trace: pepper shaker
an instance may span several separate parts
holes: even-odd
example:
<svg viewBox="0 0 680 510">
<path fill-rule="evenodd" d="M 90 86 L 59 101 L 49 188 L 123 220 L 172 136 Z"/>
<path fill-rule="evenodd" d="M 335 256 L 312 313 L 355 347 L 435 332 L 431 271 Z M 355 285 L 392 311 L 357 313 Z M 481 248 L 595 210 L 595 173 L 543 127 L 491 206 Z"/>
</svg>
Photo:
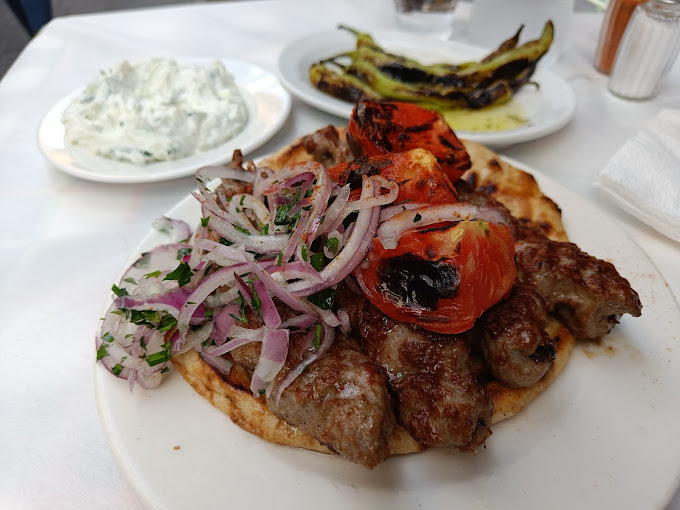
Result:
<svg viewBox="0 0 680 510">
<path fill-rule="evenodd" d="M 621 97 L 631 99 L 646 99 L 656 95 L 663 79 L 672 66 L 680 49 L 680 0 L 650 0 L 636 8 L 626 29 L 615 58 L 608 86 L 611 92 Z"/>
</svg>

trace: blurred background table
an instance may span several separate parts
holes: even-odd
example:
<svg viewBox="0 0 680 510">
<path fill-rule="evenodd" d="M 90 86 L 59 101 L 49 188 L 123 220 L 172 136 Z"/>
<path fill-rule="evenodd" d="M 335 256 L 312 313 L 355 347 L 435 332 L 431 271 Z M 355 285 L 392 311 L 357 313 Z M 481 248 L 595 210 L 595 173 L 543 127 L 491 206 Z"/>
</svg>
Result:
<svg viewBox="0 0 680 510">
<path fill-rule="evenodd" d="M 390 0 L 306 2 L 255 1 L 180 5 L 171 7 L 57 18 L 44 27 L 21 54 L 0 83 L 0 146 L 2 150 L 2 237 L 0 254 L 5 273 L 2 279 L 0 383 L 0 508 L 136 509 L 143 506 L 119 472 L 100 427 L 91 381 L 94 368 L 93 340 L 108 288 L 155 218 L 185 197 L 194 184 L 192 178 L 132 186 L 100 184 L 71 177 L 50 166 L 39 153 L 35 142 L 38 123 L 55 102 L 103 69 L 125 58 L 153 56 L 235 58 L 247 60 L 276 72 L 278 55 L 287 43 L 315 30 L 334 29 L 339 21 L 369 30 L 394 28 Z M 676 296 L 680 295 L 680 246 L 612 205 L 594 186 L 596 176 L 617 149 L 663 107 L 680 107 L 680 64 L 676 64 L 654 101 L 628 103 L 606 92 L 606 78 L 592 67 L 601 13 L 576 12 L 565 50 L 552 69 L 570 83 L 578 98 L 577 115 L 563 130 L 544 138 L 507 148 L 502 152 L 538 170 L 591 201 L 620 223 L 656 264 Z M 263 156 L 299 136 L 329 124 L 343 124 L 343 120 L 294 100 L 292 113 L 280 133 L 249 157 Z M 465 25 L 470 5 L 462 2 L 456 16 L 456 39 L 466 40 Z M 676 495 L 669 508 L 680 509 L 680 498 Z"/>
</svg>

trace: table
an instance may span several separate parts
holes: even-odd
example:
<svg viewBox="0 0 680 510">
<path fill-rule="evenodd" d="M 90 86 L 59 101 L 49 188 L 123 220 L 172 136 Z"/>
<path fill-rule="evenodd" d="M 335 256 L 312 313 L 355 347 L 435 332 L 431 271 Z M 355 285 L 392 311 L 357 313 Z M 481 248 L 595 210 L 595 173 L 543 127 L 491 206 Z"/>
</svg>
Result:
<svg viewBox="0 0 680 510">
<path fill-rule="evenodd" d="M 334 28 L 339 20 L 369 29 L 393 28 L 388 0 L 316 2 L 259 1 L 201 4 L 55 19 L 32 41 L 0 83 L 0 146 L 2 150 L 3 185 L 0 191 L 2 207 L 2 282 L 0 383 L 0 508 L 142 508 L 140 501 L 119 472 L 100 428 L 92 386 L 93 351 L 89 346 L 102 311 L 104 293 L 155 218 L 178 202 L 194 186 L 191 178 L 135 186 L 91 183 L 63 174 L 43 160 L 35 144 L 36 130 L 43 115 L 58 99 L 90 79 L 99 70 L 124 58 L 163 55 L 243 58 L 276 72 L 277 56 L 287 42 L 313 31 Z M 504 150 L 507 155 L 538 169 L 599 206 L 621 224 L 657 265 L 676 297 L 680 295 L 680 245 L 662 236 L 610 203 L 593 185 L 597 173 L 624 141 L 635 134 L 641 123 L 665 107 L 680 107 L 680 64 L 676 64 L 656 100 L 645 102 L 625 102 L 606 93 L 606 78 L 591 67 L 601 15 L 577 12 L 566 50 L 553 69 L 569 81 L 579 99 L 575 119 L 558 133 Z M 262 156 L 308 131 L 343 121 L 294 100 L 292 113 L 280 133 L 250 156 Z M 676 494 L 669 508 L 680 509 L 680 495 Z M 457 16 L 463 20 L 470 10 L 464 4 Z"/>
</svg>

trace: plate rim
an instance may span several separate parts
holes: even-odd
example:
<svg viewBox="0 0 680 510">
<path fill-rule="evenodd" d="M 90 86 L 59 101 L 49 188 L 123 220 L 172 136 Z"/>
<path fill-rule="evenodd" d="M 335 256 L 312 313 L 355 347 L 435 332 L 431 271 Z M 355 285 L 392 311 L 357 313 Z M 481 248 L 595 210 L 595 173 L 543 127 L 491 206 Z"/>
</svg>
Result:
<svg viewBox="0 0 680 510">
<path fill-rule="evenodd" d="M 118 381 L 95 363 L 94 368 L 95 397 L 98 414 L 105 434 L 106 440 L 121 471 L 134 488 L 141 500 L 149 507 L 173 509 L 179 507 L 162 505 L 152 496 L 153 488 L 140 478 L 139 474 L 124 455 L 120 446 L 115 444 L 110 428 L 111 424 L 106 422 L 105 404 L 102 398 L 103 385 L 110 383 L 127 385 L 127 381 Z M 659 289 L 671 301 L 676 316 L 680 317 L 680 307 L 674 295 L 666 285 L 663 276 L 646 252 L 618 222 L 595 204 L 579 196 L 557 181 L 539 171 L 512 158 L 500 155 L 502 159 L 515 166 L 534 175 L 542 186 L 547 185 L 548 191 L 553 190 L 565 191 L 568 196 L 567 201 L 574 199 L 579 203 L 584 203 L 598 212 L 608 221 L 615 225 L 617 235 L 623 235 L 627 240 L 654 269 L 660 278 Z M 664 506 L 669 503 L 680 485 L 680 459 L 675 464 L 674 480 L 666 489 L 665 493 L 661 496 Z M 142 250 L 148 249 L 150 238 L 158 235 L 151 228 L 135 249 L 122 269 L 121 274 Z M 184 208 L 191 202 L 191 196 L 188 195 L 177 203 L 168 211 L 166 215 L 172 215 L 174 211 Z M 209 403 L 190 389 L 193 393 L 193 397 L 207 404 L 210 408 L 228 421 L 219 411 L 211 407 Z M 255 440 L 265 448 L 278 447 L 254 436 Z M 231 423 L 226 423 L 225 434 L 229 434 L 227 430 Z M 182 380 L 178 382 L 189 388 L 188 384 Z M 319 455 L 314 453 L 298 450 L 306 454 Z M 238 433 L 242 432 L 249 434 L 239 429 L 234 429 Z M 358 493 L 361 487 L 354 487 Z M 181 379 L 177 373 L 175 380 Z M 548 196 L 555 196 L 554 192 Z M 557 383 L 562 379 L 558 378 Z"/>
<path fill-rule="evenodd" d="M 222 62 L 235 81 L 247 104 L 249 115 L 248 122 L 242 131 L 222 144 L 211 149 L 175 160 L 157 163 L 177 167 L 154 173 L 144 173 L 148 168 L 152 168 L 153 164 L 142 167 L 139 175 L 95 172 L 76 163 L 63 145 L 54 148 L 46 144 L 44 131 L 50 128 L 50 119 L 65 108 L 70 100 L 82 91 L 86 85 L 81 86 L 71 91 L 57 100 L 42 118 L 35 135 L 39 151 L 50 165 L 69 175 L 91 181 L 115 184 L 136 184 L 158 182 L 177 179 L 193 175 L 198 167 L 225 164 L 231 161 L 233 150 L 241 149 L 245 156 L 263 145 L 278 133 L 289 117 L 292 107 L 292 98 L 290 92 L 286 89 L 277 73 L 246 60 L 224 57 L 163 57 L 184 64 L 205 64 L 217 61 Z M 250 72 L 260 73 L 272 82 L 280 105 L 275 122 L 261 122 L 257 104 L 258 94 L 253 93 L 239 82 L 238 76 L 231 70 L 235 67 L 244 67 Z M 253 122 L 259 122 L 266 128 L 258 131 L 259 135 L 233 145 L 233 141 L 249 128 Z M 63 164 L 52 157 L 51 152 L 56 152 L 70 159 L 69 164 Z M 187 161 L 213 152 L 220 153 L 220 157 L 205 156 L 194 164 Z M 145 61 L 149 58 L 130 58 L 130 62 Z M 106 159 L 92 154 L 93 158 Z M 256 114 L 255 120 L 251 117 Z"/>
<path fill-rule="evenodd" d="M 533 126 L 524 126 L 509 130 L 484 133 L 456 130 L 458 137 L 496 147 L 503 147 L 540 138 L 558 131 L 567 125 L 575 115 L 577 104 L 576 93 L 566 80 L 544 66 L 539 66 L 532 78 L 539 83 L 543 81 L 556 90 L 564 104 L 562 112 L 553 122 L 539 127 Z M 306 91 L 302 82 L 290 73 L 291 69 L 286 63 L 295 60 L 297 47 L 309 47 L 310 43 L 321 39 L 332 40 L 343 37 L 345 33 L 338 30 L 326 30 L 311 33 L 289 42 L 281 52 L 278 59 L 278 74 L 285 88 L 295 97 L 303 102 L 320 110 L 347 119 L 351 116 L 352 104 L 317 91 Z M 409 42 L 424 45 L 423 41 L 442 49 L 447 48 L 456 53 L 465 53 L 470 58 L 480 58 L 488 53 L 488 49 L 453 40 L 444 41 L 436 39 L 416 37 L 412 34 L 390 30 L 381 30 L 377 29 L 370 32 L 378 41 L 381 37 L 389 39 L 398 37 Z"/>
</svg>

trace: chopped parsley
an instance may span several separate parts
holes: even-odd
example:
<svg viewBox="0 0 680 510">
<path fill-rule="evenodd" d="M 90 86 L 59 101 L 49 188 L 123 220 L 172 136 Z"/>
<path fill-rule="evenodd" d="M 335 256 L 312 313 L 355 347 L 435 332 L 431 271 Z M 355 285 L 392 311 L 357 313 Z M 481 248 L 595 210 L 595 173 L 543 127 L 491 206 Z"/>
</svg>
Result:
<svg viewBox="0 0 680 510">
<path fill-rule="evenodd" d="M 325 264 L 325 257 L 323 253 L 319 252 L 320 253 L 315 253 L 311 255 L 310 260 L 312 267 L 316 270 L 320 272 L 323 268 Z"/>
<path fill-rule="evenodd" d="M 329 250 L 332 254 L 337 254 L 338 246 L 339 242 L 338 238 L 334 237 L 330 238 L 328 238 L 325 243 L 325 245 Z"/>
<path fill-rule="evenodd" d="M 163 350 L 159 352 L 151 354 L 147 356 L 146 360 L 149 366 L 154 366 L 169 361 L 171 357 L 171 342 L 167 341 L 162 346 Z"/>
<path fill-rule="evenodd" d="M 209 223 L 210 216 L 203 218 L 201 218 L 201 224 L 204 228 L 208 226 L 208 221 Z"/>
<path fill-rule="evenodd" d="M 179 287 L 189 284 L 194 273 L 186 262 L 181 262 L 179 266 L 165 277 L 163 281 L 170 280 L 174 280 L 178 281 Z"/>
<path fill-rule="evenodd" d="M 108 356 L 107 345 L 105 344 L 101 344 L 101 345 L 97 351 L 96 358 L 97 362 L 98 361 L 107 356 Z"/>
<path fill-rule="evenodd" d="M 159 322 L 158 329 L 159 332 L 163 332 L 168 331 L 176 326 L 177 320 L 173 315 L 165 313 Z"/>
<path fill-rule="evenodd" d="M 338 291 L 329 287 L 318 292 L 307 297 L 308 301 L 322 309 L 327 310 L 331 309 Z"/>
<path fill-rule="evenodd" d="M 151 272 L 144 275 L 147 279 L 153 277 L 153 278 L 157 278 L 160 276 L 161 272 L 160 270 L 156 270 L 158 271 Z"/>
<path fill-rule="evenodd" d="M 111 288 L 111 289 L 116 296 L 120 297 L 125 296 L 129 294 L 128 292 L 125 288 L 121 288 L 119 287 L 115 284 L 113 284 Z"/>
<path fill-rule="evenodd" d="M 321 331 L 322 327 L 320 323 L 316 326 L 315 336 L 313 342 L 315 349 L 320 349 Z"/>
<path fill-rule="evenodd" d="M 122 372 L 124 368 L 122 364 L 119 363 L 112 367 L 111 371 L 117 376 L 119 376 L 121 372 Z"/>
<path fill-rule="evenodd" d="M 182 260 L 185 256 L 190 255 L 192 251 L 192 247 L 184 247 L 179 249 L 176 256 L 177 260 Z"/>
</svg>

